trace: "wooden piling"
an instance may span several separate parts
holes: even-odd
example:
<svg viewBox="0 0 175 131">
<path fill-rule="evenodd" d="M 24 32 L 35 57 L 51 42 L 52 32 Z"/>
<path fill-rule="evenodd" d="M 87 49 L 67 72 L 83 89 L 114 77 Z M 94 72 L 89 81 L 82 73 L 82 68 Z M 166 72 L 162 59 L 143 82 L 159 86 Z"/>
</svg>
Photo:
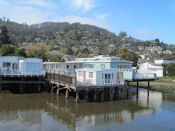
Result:
<svg viewBox="0 0 175 131">
<path fill-rule="evenodd" d="M 137 92 L 136 95 L 138 99 L 139 87 L 139 81 L 137 81 Z"/>
<path fill-rule="evenodd" d="M 41 90 L 41 85 L 39 83 L 38 87 L 38 91 L 40 94 Z"/>
<path fill-rule="evenodd" d="M 147 93 L 148 91 L 147 95 L 149 99 L 149 94 L 150 86 L 150 82 L 148 80 L 148 86 Z"/>
<path fill-rule="evenodd" d="M 88 102 L 88 89 L 86 87 L 85 96 L 84 100 L 87 102 Z"/>
<path fill-rule="evenodd" d="M 94 89 L 94 100 L 96 103 L 97 99 L 97 89 Z"/>
<path fill-rule="evenodd" d="M 1 80 L 1 75 L 0 77 L 0 93 L 2 91 L 2 87 Z"/>
<path fill-rule="evenodd" d="M 57 95 L 59 96 L 60 95 L 60 91 L 58 86 L 57 91 Z"/>
<path fill-rule="evenodd" d="M 67 88 L 66 93 L 66 99 L 70 98 L 69 97 L 69 90 Z"/>
<path fill-rule="evenodd" d="M 79 102 L 79 91 L 77 89 L 76 93 L 76 97 L 75 101 L 78 102 Z"/>
<path fill-rule="evenodd" d="M 101 101 L 104 101 L 104 89 L 102 89 L 101 94 Z"/>
<path fill-rule="evenodd" d="M 112 102 L 114 95 L 114 88 L 112 88 L 114 87 L 110 88 L 110 99 Z"/>
</svg>

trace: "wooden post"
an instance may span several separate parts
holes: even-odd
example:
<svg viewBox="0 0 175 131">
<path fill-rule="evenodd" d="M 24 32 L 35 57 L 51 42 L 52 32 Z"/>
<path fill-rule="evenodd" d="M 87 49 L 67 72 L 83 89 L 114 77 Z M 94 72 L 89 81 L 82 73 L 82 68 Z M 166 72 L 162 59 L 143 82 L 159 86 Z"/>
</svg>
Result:
<svg viewBox="0 0 175 131">
<path fill-rule="evenodd" d="M 51 88 L 51 92 L 52 94 L 54 90 L 53 85 L 52 83 Z"/>
<path fill-rule="evenodd" d="M 59 85 L 57 88 L 57 95 L 60 95 Z"/>
<path fill-rule="evenodd" d="M 88 89 L 86 88 L 85 94 L 85 98 L 84 98 L 87 103 L 88 101 Z"/>
<path fill-rule="evenodd" d="M 70 98 L 69 97 L 69 90 L 67 88 L 66 93 L 66 99 Z"/>
<path fill-rule="evenodd" d="M 76 100 L 75 98 L 76 102 L 79 102 L 79 92 L 80 91 L 76 90 Z"/>
<path fill-rule="evenodd" d="M 38 90 L 39 94 L 41 91 L 41 85 L 39 83 Z"/>
<path fill-rule="evenodd" d="M 22 82 L 22 84 L 21 82 L 19 89 L 20 87 L 20 93 L 23 93 L 24 88 L 23 90 L 24 86 L 23 88 L 23 78 L 21 78 Z"/>
<path fill-rule="evenodd" d="M 95 89 L 94 92 L 94 100 L 96 103 L 97 97 L 97 89 Z"/>
<path fill-rule="evenodd" d="M 148 95 L 147 93 L 148 97 L 149 99 L 149 94 L 150 86 L 150 82 L 148 80 Z"/>
<path fill-rule="evenodd" d="M 0 77 L 0 93 L 2 91 L 2 87 L 1 80 L 1 75 Z"/>
<path fill-rule="evenodd" d="M 24 89 L 23 84 L 22 82 L 20 85 L 20 93 L 23 93 Z"/>
<path fill-rule="evenodd" d="M 137 95 L 136 93 L 138 99 L 138 95 L 139 89 L 138 90 L 139 87 L 139 81 L 137 81 Z"/>
<path fill-rule="evenodd" d="M 101 96 L 101 101 L 104 101 L 104 89 L 102 89 Z"/>
<path fill-rule="evenodd" d="M 127 93 L 126 97 L 129 98 L 129 82 L 127 82 Z"/>
<path fill-rule="evenodd" d="M 110 99 L 112 102 L 114 95 L 114 88 L 112 86 L 110 89 Z"/>
</svg>

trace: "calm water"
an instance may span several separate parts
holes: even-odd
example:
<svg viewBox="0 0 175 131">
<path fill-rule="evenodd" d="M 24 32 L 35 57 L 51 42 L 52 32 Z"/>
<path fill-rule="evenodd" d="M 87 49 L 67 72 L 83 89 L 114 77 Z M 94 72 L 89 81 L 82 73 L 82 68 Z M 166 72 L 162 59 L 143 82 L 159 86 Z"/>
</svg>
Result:
<svg viewBox="0 0 175 131">
<path fill-rule="evenodd" d="M 136 100 L 134 96 L 131 100 L 124 100 L 111 102 L 97 103 L 77 103 L 72 99 L 66 100 L 64 96 L 59 96 L 48 94 L 22 94 L 0 93 L 0 131 L 59 131 L 57 130 L 64 131 L 70 130 L 83 131 L 114 131 L 118 130 L 141 131 L 175 131 L 175 95 L 165 94 L 158 92 L 150 92 L 150 96 L 148 100 L 147 96 L 147 92 L 144 90 L 140 90 L 138 100 Z"/>
</svg>

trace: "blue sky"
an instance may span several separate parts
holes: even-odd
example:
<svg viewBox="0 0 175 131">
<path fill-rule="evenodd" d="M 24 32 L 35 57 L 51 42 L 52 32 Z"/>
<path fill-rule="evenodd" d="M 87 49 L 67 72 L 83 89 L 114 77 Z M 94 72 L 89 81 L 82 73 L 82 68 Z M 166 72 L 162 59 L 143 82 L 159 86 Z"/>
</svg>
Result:
<svg viewBox="0 0 175 131">
<path fill-rule="evenodd" d="M 39 23 L 47 21 L 60 22 L 71 22 L 69 23 L 79 22 L 85 24 L 89 24 L 98 26 L 106 29 L 117 34 L 121 31 L 126 31 L 128 35 L 130 35 L 136 38 L 144 40 L 150 40 L 158 38 L 162 41 L 171 44 L 175 44 L 175 25 L 174 27 L 175 21 L 175 0 L 0 0 L 0 15 L 1 19 L 4 16 L 12 21 L 20 23 L 25 23 L 32 24 Z"/>
</svg>

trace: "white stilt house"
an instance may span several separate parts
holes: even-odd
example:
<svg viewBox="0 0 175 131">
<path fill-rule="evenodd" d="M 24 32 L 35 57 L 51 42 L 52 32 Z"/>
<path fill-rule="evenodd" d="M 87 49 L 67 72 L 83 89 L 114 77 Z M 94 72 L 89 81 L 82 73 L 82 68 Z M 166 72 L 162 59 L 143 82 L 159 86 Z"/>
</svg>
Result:
<svg viewBox="0 0 175 131">
<path fill-rule="evenodd" d="M 43 60 L 38 58 L 26 58 L 18 56 L 1 56 L 0 59 L 0 74 L 3 75 L 45 75 L 45 71 L 43 69 Z"/>
<path fill-rule="evenodd" d="M 116 85 L 118 81 L 117 80 L 117 73 L 115 69 L 103 69 L 87 68 L 82 68 L 80 69 L 76 69 L 77 77 L 76 76 L 77 80 L 77 84 L 83 84 L 98 85 Z"/>
</svg>

